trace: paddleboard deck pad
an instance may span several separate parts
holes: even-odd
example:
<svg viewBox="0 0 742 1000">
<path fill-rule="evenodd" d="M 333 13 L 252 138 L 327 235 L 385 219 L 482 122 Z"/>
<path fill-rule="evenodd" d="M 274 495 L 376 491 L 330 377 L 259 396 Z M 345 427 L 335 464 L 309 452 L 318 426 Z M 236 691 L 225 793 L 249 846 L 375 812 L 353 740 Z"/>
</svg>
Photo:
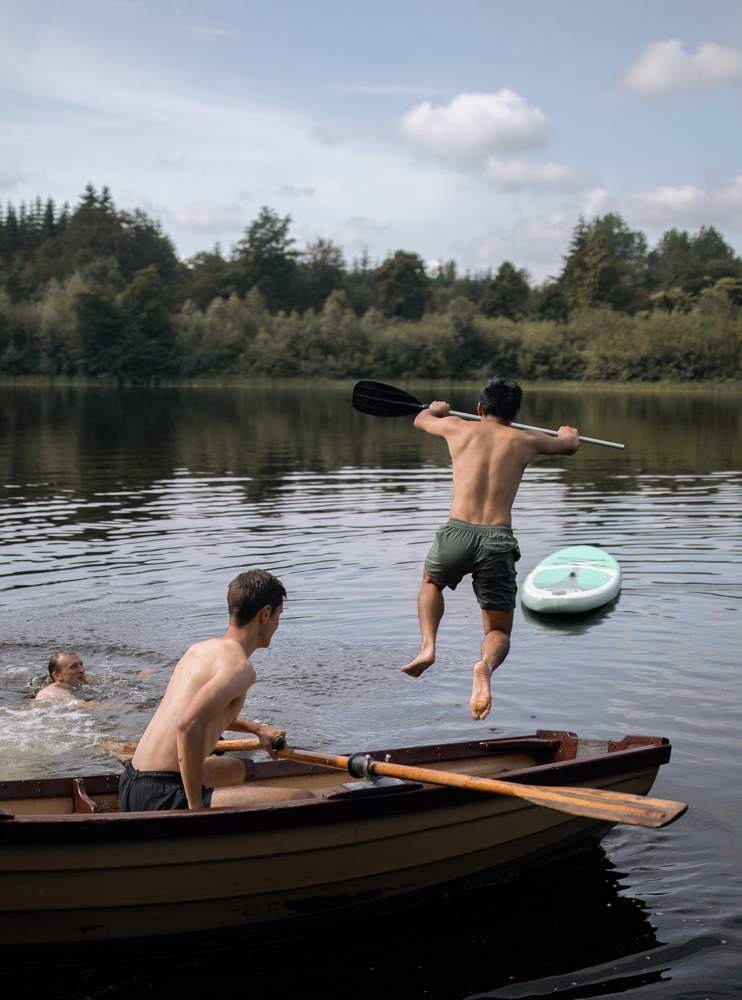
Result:
<svg viewBox="0 0 742 1000">
<path fill-rule="evenodd" d="M 591 610 L 606 604 L 617 596 L 621 588 L 622 574 L 618 562 L 606 551 L 595 546 L 579 545 L 562 549 L 544 559 L 528 576 L 523 586 L 521 599 L 524 606 L 533 611 L 552 614 L 573 614 Z"/>
</svg>

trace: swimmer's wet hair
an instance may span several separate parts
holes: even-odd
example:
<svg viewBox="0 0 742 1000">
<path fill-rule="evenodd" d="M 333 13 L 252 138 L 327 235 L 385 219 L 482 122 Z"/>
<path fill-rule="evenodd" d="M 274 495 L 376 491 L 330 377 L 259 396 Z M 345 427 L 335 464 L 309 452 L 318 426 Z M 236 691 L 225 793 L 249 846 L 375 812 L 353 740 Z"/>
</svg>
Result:
<svg viewBox="0 0 742 1000">
<path fill-rule="evenodd" d="M 48 665 L 49 674 L 53 681 L 53 673 L 58 669 L 60 658 L 68 656 L 76 657 L 75 652 L 61 650 L 53 654 L 50 658 Z"/>
<path fill-rule="evenodd" d="M 281 581 L 265 570 L 255 569 L 240 574 L 230 583 L 227 596 L 230 619 L 237 627 L 243 627 L 263 608 L 270 605 L 272 615 L 287 597 L 286 591 Z"/>
<path fill-rule="evenodd" d="M 523 391 L 517 383 L 500 375 L 493 375 L 485 384 L 480 393 L 479 401 L 484 415 L 494 415 L 506 420 L 513 418 L 521 406 Z"/>
</svg>

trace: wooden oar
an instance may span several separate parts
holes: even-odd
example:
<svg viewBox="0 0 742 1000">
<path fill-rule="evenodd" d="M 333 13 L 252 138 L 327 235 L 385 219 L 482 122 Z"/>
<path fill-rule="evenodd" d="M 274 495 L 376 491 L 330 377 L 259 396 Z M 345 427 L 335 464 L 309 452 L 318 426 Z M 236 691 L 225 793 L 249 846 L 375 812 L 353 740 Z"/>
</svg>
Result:
<svg viewBox="0 0 742 1000">
<path fill-rule="evenodd" d="M 413 414 L 427 408 L 429 404 L 424 403 L 406 391 L 383 383 L 367 380 L 363 380 L 356 383 L 353 391 L 352 404 L 358 411 L 372 415 L 393 417 Z M 580 441 L 616 449 L 623 450 L 626 445 L 579 435 Z M 511 426 L 517 429 L 534 430 L 554 437 L 558 436 L 558 431 L 513 422 Z M 451 410 L 450 415 L 473 420 L 482 420 L 478 415 L 459 411 Z"/>
<path fill-rule="evenodd" d="M 261 749 L 261 743 L 256 739 L 240 738 L 242 739 L 224 740 L 219 740 L 214 750 L 221 753 L 226 752 L 241 752 Z M 123 762 L 130 761 L 136 750 L 138 744 L 131 742 L 119 742 L 105 739 L 101 744 L 105 750 Z"/>
<path fill-rule="evenodd" d="M 663 827 L 674 821 L 688 809 L 685 803 L 597 789 L 556 786 L 525 785 L 514 782 L 468 776 L 446 771 L 376 761 L 364 754 L 358 753 L 348 756 L 331 755 L 312 751 L 287 749 L 280 738 L 273 744 L 278 757 L 307 764 L 332 768 L 348 772 L 352 777 L 363 778 L 387 776 L 521 798 L 537 805 L 580 816 L 653 828 Z M 216 751 L 233 752 L 259 749 L 260 743 L 254 739 L 219 740 Z M 122 759 L 129 759 L 136 748 L 135 743 L 115 745 L 122 748 Z"/>
<path fill-rule="evenodd" d="M 522 798 L 534 804 L 571 814 L 609 821 L 654 828 L 666 826 L 687 811 L 686 803 L 595 789 L 557 786 L 553 787 L 521 784 L 514 782 L 475 777 L 444 771 L 376 761 L 366 755 L 357 753 L 347 757 L 300 750 L 276 749 L 278 756 L 304 763 L 346 770 L 355 778 L 388 776 Z"/>
</svg>

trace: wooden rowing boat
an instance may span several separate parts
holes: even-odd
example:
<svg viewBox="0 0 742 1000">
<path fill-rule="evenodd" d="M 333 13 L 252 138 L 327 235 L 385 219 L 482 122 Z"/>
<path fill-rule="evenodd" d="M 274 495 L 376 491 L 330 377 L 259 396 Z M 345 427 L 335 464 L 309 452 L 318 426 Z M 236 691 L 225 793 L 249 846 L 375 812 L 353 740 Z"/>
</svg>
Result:
<svg viewBox="0 0 742 1000">
<path fill-rule="evenodd" d="M 350 781 L 335 769 L 286 761 L 246 761 L 247 780 L 255 784 L 311 788 L 318 798 L 276 804 L 188 812 L 119 813 L 117 775 L 0 782 L 0 945 L 6 954 L 21 947 L 179 935 L 231 928 L 293 927 L 307 921 L 345 921 L 378 909 L 408 905 L 421 895 L 483 879 L 588 838 L 600 837 L 611 826 L 603 821 L 557 812 L 517 798 L 387 778 L 380 781 Z M 569 731 L 539 731 L 531 736 L 370 751 L 370 758 L 536 785 L 577 786 L 646 796 L 672 748 L 663 737 L 628 736 L 619 741 L 584 740 Z"/>
</svg>

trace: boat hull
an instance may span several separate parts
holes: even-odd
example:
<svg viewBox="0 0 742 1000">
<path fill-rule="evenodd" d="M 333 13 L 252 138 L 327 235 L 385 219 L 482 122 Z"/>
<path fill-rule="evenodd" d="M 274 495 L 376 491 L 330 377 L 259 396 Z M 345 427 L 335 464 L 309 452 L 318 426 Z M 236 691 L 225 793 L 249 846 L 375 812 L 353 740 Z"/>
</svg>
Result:
<svg viewBox="0 0 742 1000">
<path fill-rule="evenodd" d="M 605 832 L 608 824 L 535 806 L 518 797 L 490 796 L 434 786 L 355 800 L 352 795 L 237 810 L 211 810 L 206 813 L 29 815 L 0 823 L 0 943 L 4 948 L 168 936 L 230 928 L 254 928 L 318 919 L 345 920 L 362 916 L 369 909 L 405 905 L 418 895 L 484 879 Z M 664 744 L 610 753 L 597 774 L 595 761 L 577 759 L 507 772 L 507 778 L 577 785 L 646 795 L 670 748 Z M 480 769 L 494 767 L 491 757 Z"/>
</svg>

